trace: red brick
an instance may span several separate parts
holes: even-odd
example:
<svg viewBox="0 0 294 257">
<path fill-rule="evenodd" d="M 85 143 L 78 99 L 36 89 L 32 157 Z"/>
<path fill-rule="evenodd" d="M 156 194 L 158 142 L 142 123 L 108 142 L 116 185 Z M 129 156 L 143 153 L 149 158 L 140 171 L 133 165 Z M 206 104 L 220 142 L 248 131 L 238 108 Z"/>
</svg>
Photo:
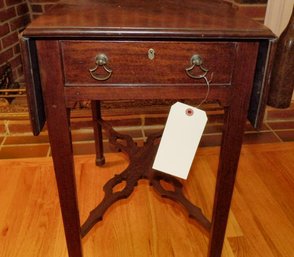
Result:
<svg viewBox="0 0 294 257">
<path fill-rule="evenodd" d="M 0 22 L 3 22 L 8 20 L 16 16 L 16 12 L 14 7 L 11 7 L 11 8 L 3 10 L 0 11 Z"/>
<path fill-rule="evenodd" d="M 18 55 L 11 60 L 10 61 L 11 66 L 13 69 L 19 66 L 20 64 L 21 66 L 21 57 L 22 56 Z"/>
<path fill-rule="evenodd" d="M 5 64 L 1 64 L 1 61 L 0 63 L 0 74 L 4 74 L 3 73 L 5 69 Z"/>
<path fill-rule="evenodd" d="M 84 143 L 77 143 L 79 144 L 75 143 L 73 145 L 73 151 L 75 155 L 92 154 L 96 153 L 95 152 L 95 146 L 94 142 L 88 142 Z"/>
<path fill-rule="evenodd" d="M 23 15 L 29 12 L 29 11 L 28 7 L 26 3 L 25 3 L 23 4 L 22 4 L 18 6 L 17 7 L 17 14 L 19 15 Z"/>
<path fill-rule="evenodd" d="M 18 121 L 9 121 L 8 126 L 8 127 L 10 134 L 23 133 L 32 132 L 30 122 L 27 120 L 20 120 Z"/>
<path fill-rule="evenodd" d="M 44 6 L 44 10 L 45 12 L 52 8 L 55 4 L 47 4 Z"/>
<path fill-rule="evenodd" d="M 10 34 L 7 36 L 3 38 L 2 39 L 3 48 L 6 48 L 18 42 L 18 33 L 16 32 L 12 32 L 14 33 Z"/>
<path fill-rule="evenodd" d="M 268 112 L 267 117 L 267 121 L 276 120 L 293 120 L 294 118 L 294 108 L 292 107 L 285 109 L 270 109 Z"/>
<path fill-rule="evenodd" d="M 36 137 L 36 136 L 25 134 L 19 134 L 17 135 L 13 135 L 7 136 L 6 140 L 4 145 L 7 146 L 12 145 L 16 145 L 23 144 L 21 145 L 34 144 L 40 144 L 49 143 L 48 135 L 46 134 L 42 134 Z"/>
<path fill-rule="evenodd" d="M 285 120 L 287 121 L 279 121 L 281 122 L 277 121 L 267 122 L 267 126 L 268 125 L 272 128 L 270 129 L 277 130 L 293 130 L 293 134 L 294 132 L 294 121 L 289 121 Z"/>
<path fill-rule="evenodd" d="M 22 16 L 15 19 L 10 22 L 10 27 L 11 31 L 19 30 L 20 29 L 25 27 L 30 21 L 30 17 L 27 13 L 27 15 Z"/>
<path fill-rule="evenodd" d="M 48 3 L 46 4 L 51 3 L 55 3 L 61 1 L 59 0 L 30 0 L 31 3 Z"/>
<path fill-rule="evenodd" d="M 5 0 L 7 6 L 16 5 L 20 3 L 20 1 L 18 0 Z"/>
<path fill-rule="evenodd" d="M 16 54 L 20 53 L 20 48 L 19 44 L 18 44 L 14 46 L 13 50 L 14 54 Z"/>
<path fill-rule="evenodd" d="M 9 27 L 7 23 L 6 23 L 0 26 L 0 37 L 4 36 L 9 33 Z"/>
<path fill-rule="evenodd" d="M 47 155 L 49 148 L 49 144 L 45 144 L 43 145 L 20 145 L 16 148 L 15 146 L 3 146 L 0 153 L 0 159 L 23 158 L 42 157 L 48 156 Z"/>
<path fill-rule="evenodd" d="M 32 12 L 37 13 L 43 13 L 43 10 L 42 5 L 31 5 L 32 11 Z"/>
<path fill-rule="evenodd" d="M 294 141 L 294 130 L 290 130 L 288 131 L 277 131 L 276 133 L 279 137 L 284 142 Z"/>
<path fill-rule="evenodd" d="M 245 133 L 243 137 L 243 143 L 246 144 L 251 144 L 256 143 L 260 144 L 265 143 L 271 143 L 280 142 L 280 141 L 274 133 L 270 132 L 258 132 L 254 133 Z"/>
<path fill-rule="evenodd" d="M 2 0 L 0 2 L 0 8 L 3 8 L 4 6 L 4 1 Z"/>
<path fill-rule="evenodd" d="M 21 66 L 19 67 L 18 67 L 16 71 L 17 73 L 15 77 L 15 79 L 19 81 L 19 78 L 23 76 L 23 67 Z"/>
<path fill-rule="evenodd" d="M 13 69 L 12 72 L 12 76 L 14 80 L 18 77 L 17 69 Z"/>
<path fill-rule="evenodd" d="M 40 16 L 42 15 L 40 14 L 33 14 L 33 19 L 35 19 L 39 17 Z"/>
<path fill-rule="evenodd" d="M 220 134 L 214 134 L 212 135 L 203 135 L 200 142 L 200 147 L 217 146 L 219 146 L 221 143 L 222 135 Z"/>
<path fill-rule="evenodd" d="M 13 57 L 13 50 L 14 49 L 10 48 L 6 50 L 5 51 L 0 53 L 0 62 L 1 64 L 5 63 L 10 59 Z"/>
<path fill-rule="evenodd" d="M 5 134 L 6 132 L 6 130 L 4 121 L 1 121 L 0 119 L 0 134 Z"/>
</svg>

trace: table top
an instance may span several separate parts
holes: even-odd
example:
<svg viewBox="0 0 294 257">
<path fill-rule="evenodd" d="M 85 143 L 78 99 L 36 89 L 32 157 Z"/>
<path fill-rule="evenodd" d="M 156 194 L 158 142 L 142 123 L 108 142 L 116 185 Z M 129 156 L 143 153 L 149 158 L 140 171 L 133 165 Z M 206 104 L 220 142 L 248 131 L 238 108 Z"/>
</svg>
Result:
<svg viewBox="0 0 294 257">
<path fill-rule="evenodd" d="M 150 0 L 146 1 L 126 0 L 86 0 L 84 1 L 72 0 L 61 1 L 45 14 L 33 21 L 24 32 L 24 36 L 29 37 L 98 37 L 109 38 L 113 37 L 118 38 L 151 38 L 157 39 L 164 38 L 185 38 L 189 39 L 216 38 L 230 38 L 237 39 L 241 38 L 262 39 L 274 38 L 274 36 L 268 28 L 240 14 L 237 9 L 232 7 L 231 4 L 218 0 L 211 1 L 195 0 Z"/>
</svg>

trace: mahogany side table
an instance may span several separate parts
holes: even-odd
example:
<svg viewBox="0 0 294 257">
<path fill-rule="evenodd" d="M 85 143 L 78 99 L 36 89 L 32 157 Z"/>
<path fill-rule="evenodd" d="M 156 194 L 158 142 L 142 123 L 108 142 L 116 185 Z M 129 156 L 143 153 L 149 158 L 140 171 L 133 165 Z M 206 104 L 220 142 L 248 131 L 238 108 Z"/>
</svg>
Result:
<svg viewBox="0 0 294 257">
<path fill-rule="evenodd" d="M 106 185 L 105 194 L 110 197 L 105 200 L 108 205 L 119 199 L 114 199 L 112 187 L 121 180 L 127 180 L 126 190 L 131 190 L 118 198 L 127 197 L 138 178 L 148 178 L 159 193 L 167 197 L 176 198 L 206 230 L 209 236 L 208 257 L 221 257 L 222 248 L 242 141 L 244 125 L 247 116 L 256 128 L 262 119 L 268 88 L 268 83 L 274 49 L 275 36 L 264 26 L 240 15 L 230 4 L 219 1 L 181 0 L 182 1 L 162 0 L 135 1 L 131 0 L 95 0 L 77 1 L 73 0 L 60 2 L 42 16 L 31 23 L 22 34 L 21 42 L 31 120 L 34 134 L 38 135 L 47 119 L 48 130 L 69 256 L 74 257 L 82 257 L 81 237 L 87 233 L 104 212 L 99 206 L 96 214 L 90 215 L 88 221 L 81 228 L 77 200 L 69 114 L 75 103 L 80 100 L 91 100 L 92 104 L 98 165 L 103 165 L 104 160 L 101 136 L 101 126 L 105 127 L 115 145 L 129 154 L 133 172 L 124 171 L 118 181 L 112 180 Z M 180 190 L 181 185 L 172 177 L 163 177 L 151 168 L 154 141 L 161 136 L 155 135 L 152 140 L 146 142 L 146 147 L 151 147 L 148 151 L 140 149 L 134 145 L 130 137 L 120 135 L 102 121 L 99 106 L 100 100 L 142 99 L 195 99 L 201 101 L 206 97 L 208 80 L 211 86 L 207 100 L 218 102 L 225 110 L 224 125 L 212 217 L 210 222 L 196 206 L 191 206 Z M 180 193 L 163 191 L 158 182 L 161 178 L 169 181 Z M 138 177 L 133 179 L 135 168 L 144 165 L 145 169 Z M 118 139 L 125 139 L 127 146 L 119 145 Z"/>
</svg>

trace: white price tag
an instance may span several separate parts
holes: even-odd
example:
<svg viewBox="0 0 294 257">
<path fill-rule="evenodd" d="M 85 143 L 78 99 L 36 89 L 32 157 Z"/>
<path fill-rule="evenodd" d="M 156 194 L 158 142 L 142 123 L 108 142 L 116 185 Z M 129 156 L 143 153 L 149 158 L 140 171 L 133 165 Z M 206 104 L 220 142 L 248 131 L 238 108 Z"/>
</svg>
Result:
<svg viewBox="0 0 294 257">
<path fill-rule="evenodd" d="M 171 108 L 160 143 L 152 168 L 154 169 L 186 180 L 197 149 L 207 121 L 207 116 L 205 112 L 194 107 L 178 102 L 171 106 Z"/>
</svg>

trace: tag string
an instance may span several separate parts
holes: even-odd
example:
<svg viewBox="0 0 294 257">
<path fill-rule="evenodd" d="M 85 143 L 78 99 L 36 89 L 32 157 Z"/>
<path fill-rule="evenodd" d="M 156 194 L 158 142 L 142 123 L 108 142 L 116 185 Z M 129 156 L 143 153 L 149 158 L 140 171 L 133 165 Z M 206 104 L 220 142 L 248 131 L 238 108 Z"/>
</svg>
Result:
<svg viewBox="0 0 294 257">
<path fill-rule="evenodd" d="M 210 91 L 210 81 L 211 83 L 213 76 L 213 72 L 211 75 L 211 78 L 209 82 L 206 76 L 201 77 L 205 80 L 207 88 L 206 94 L 204 98 L 196 107 L 197 108 L 199 108 L 208 98 Z"/>
</svg>

